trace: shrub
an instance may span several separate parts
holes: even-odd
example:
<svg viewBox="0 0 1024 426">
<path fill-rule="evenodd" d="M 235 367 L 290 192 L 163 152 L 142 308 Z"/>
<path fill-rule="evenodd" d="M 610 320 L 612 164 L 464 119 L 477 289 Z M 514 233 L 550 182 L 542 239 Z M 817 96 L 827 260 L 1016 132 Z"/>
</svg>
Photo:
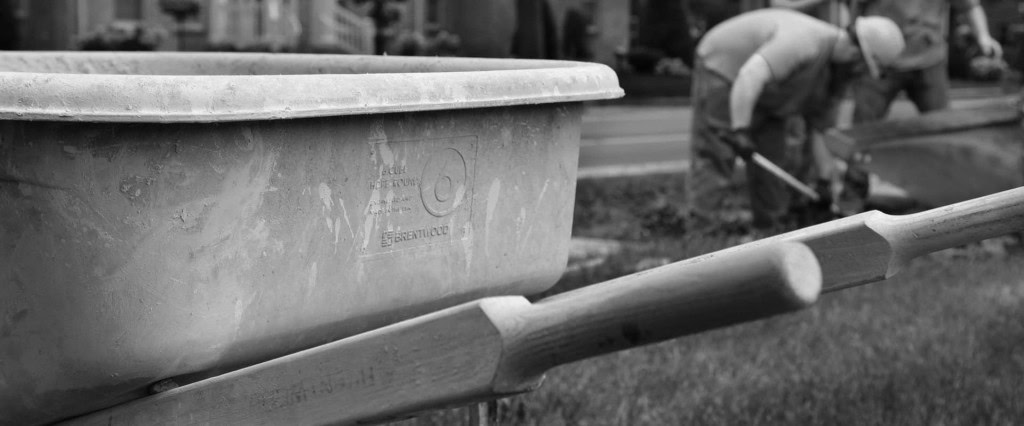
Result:
<svg viewBox="0 0 1024 426">
<path fill-rule="evenodd" d="M 79 49 L 91 51 L 154 51 L 168 35 L 167 31 L 161 27 L 146 25 L 137 21 L 114 21 L 91 32 L 79 39 L 77 44 Z"/>
<path fill-rule="evenodd" d="M 663 52 L 657 49 L 641 46 L 630 49 L 626 54 L 627 61 L 633 71 L 638 73 L 647 74 L 653 74 L 658 63 L 664 56 Z"/>
</svg>

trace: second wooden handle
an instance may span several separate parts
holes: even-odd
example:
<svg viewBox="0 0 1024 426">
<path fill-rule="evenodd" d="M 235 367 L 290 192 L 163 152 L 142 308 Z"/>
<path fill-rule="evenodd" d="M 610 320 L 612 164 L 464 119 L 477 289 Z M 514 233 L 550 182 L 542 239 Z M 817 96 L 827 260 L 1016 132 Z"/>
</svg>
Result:
<svg viewBox="0 0 1024 426">
<path fill-rule="evenodd" d="M 914 214 L 900 216 L 878 215 L 869 222 L 870 226 L 889 241 L 897 255 L 904 261 L 921 255 L 940 250 L 1024 230 L 1024 188 L 1016 188 Z"/>
</svg>

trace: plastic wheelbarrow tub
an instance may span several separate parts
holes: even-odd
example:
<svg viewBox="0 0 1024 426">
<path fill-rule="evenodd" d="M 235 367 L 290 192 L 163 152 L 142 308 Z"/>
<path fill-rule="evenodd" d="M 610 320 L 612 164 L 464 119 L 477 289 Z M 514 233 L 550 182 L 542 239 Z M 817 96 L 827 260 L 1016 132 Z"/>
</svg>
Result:
<svg viewBox="0 0 1024 426">
<path fill-rule="evenodd" d="M 582 101 L 621 97 L 616 74 L 604 65 L 560 61 L 303 55 L 158 53 L 7 52 L 0 58 L 0 235 L 0 423 L 29 424 L 51 422 L 144 396 L 152 383 L 174 377 L 199 377 L 263 361 L 482 296 L 537 293 L 554 284 L 566 265 L 575 187 Z"/>
</svg>

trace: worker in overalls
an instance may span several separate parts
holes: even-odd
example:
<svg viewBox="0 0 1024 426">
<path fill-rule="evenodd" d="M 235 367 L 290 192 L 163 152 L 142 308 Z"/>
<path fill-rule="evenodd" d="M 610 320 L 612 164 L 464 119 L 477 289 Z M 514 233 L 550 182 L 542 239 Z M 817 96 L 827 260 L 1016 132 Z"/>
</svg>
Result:
<svg viewBox="0 0 1024 426">
<path fill-rule="evenodd" d="M 949 108 L 949 46 L 951 13 L 964 20 L 975 45 L 969 48 L 985 57 L 983 63 L 1002 64 L 1002 46 L 989 32 L 986 13 L 979 0 L 771 0 L 771 6 L 793 8 L 839 25 L 852 16 L 865 15 L 882 16 L 892 19 L 900 28 L 906 40 L 906 48 L 881 78 L 862 77 L 853 84 L 854 124 L 884 120 L 896 98 L 902 91 L 921 113 Z M 869 182 L 880 182 L 876 177 L 871 177 L 861 164 L 853 162 L 845 165 L 847 170 L 843 183 L 847 189 L 856 188 L 845 193 L 854 204 L 869 202 Z"/>
<path fill-rule="evenodd" d="M 846 29 L 791 10 L 781 9 L 762 9 L 741 14 L 723 22 L 709 30 L 697 47 L 693 77 L 692 161 L 687 190 L 688 205 L 694 218 L 714 223 L 721 212 L 728 208 L 729 194 L 735 187 L 733 176 L 737 157 L 748 159 L 754 151 L 781 166 L 786 166 L 786 121 L 794 115 L 802 116 L 819 139 L 823 131 L 834 126 L 838 107 L 847 83 L 864 70 L 875 78 L 898 57 L 904 46 L 902 34 L 892 19 L 863 16 Z M 759 167 L 748 164 L 746 170 L 753 227 L 763 230 L 784 228 L 791 195 L 785 183 Z"/>
<path fill-rule="evenodd" d="M 797 178 L 808 182 L 815 181 L 815 187 L 830 203 L 827 210 L 818 202 L 804 198 L 795 199 L 789 210 L 796 212 L 800 225 L 808 225 L 834 218 L 838 215 L 851 213 L 862 209 L 859 202 L 850 203 L 850 199 L 860 200 L 855 197 L 857 187 L 848 187 L 846 179 L 849 173 L 849 164 L 839 159 L 828 165 L 823 163 L 831 160 L 832 156 L 825 146 L 824 142 L 808 124 L 800 114 L 791 115 L 787 123 L 787 152 L 790 165 L 789 171 Z M 842 28 L 850 26 L 852 19 L 851 0 L 770 0 L 767 6 L 794 9 Z M 835 167 L 839 167 L 847 172 L 838 172 Z"/>
<path fill-rule="evenodd" d="M 991 35 L 988 28 L 986 14 L 979 0 L 853 0 L 854 14 L 885 16 L 897 23 L 905 36 L 907 47 L 892 65 L 892 71 L 882 78 L 858 81 L 854 87 L 854 123 L 860 123 L 881 120 L 886 116 L 893 101 L 900 92 L 904 92 L 921 113 L 949 108 L 948 45 L 950 11 L 964 14 L 974 36 L 974 40 L 982 54 L 996 58 L 1002 57 L 1002 46 Z"/>
</svg>

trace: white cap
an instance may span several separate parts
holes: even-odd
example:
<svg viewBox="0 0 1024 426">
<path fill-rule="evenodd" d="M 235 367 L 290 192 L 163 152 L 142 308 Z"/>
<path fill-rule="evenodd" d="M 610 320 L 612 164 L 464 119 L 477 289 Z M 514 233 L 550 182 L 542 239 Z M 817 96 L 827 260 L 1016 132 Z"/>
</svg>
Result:
<svg viewBox="0 0 1024 426">
<path fill-rule="evenodd" d="M 872 77 L 879 78 L 881 74 L 881 67 L 892 65 L 900 55 L 905 47 L 905 41 L 902 33 L 898 26 L 889 18 L 878 16 L 866 16 L 857 18 L 854 23 L 854 31 L 858 40 L 859 46 Z"/>
</svg>

